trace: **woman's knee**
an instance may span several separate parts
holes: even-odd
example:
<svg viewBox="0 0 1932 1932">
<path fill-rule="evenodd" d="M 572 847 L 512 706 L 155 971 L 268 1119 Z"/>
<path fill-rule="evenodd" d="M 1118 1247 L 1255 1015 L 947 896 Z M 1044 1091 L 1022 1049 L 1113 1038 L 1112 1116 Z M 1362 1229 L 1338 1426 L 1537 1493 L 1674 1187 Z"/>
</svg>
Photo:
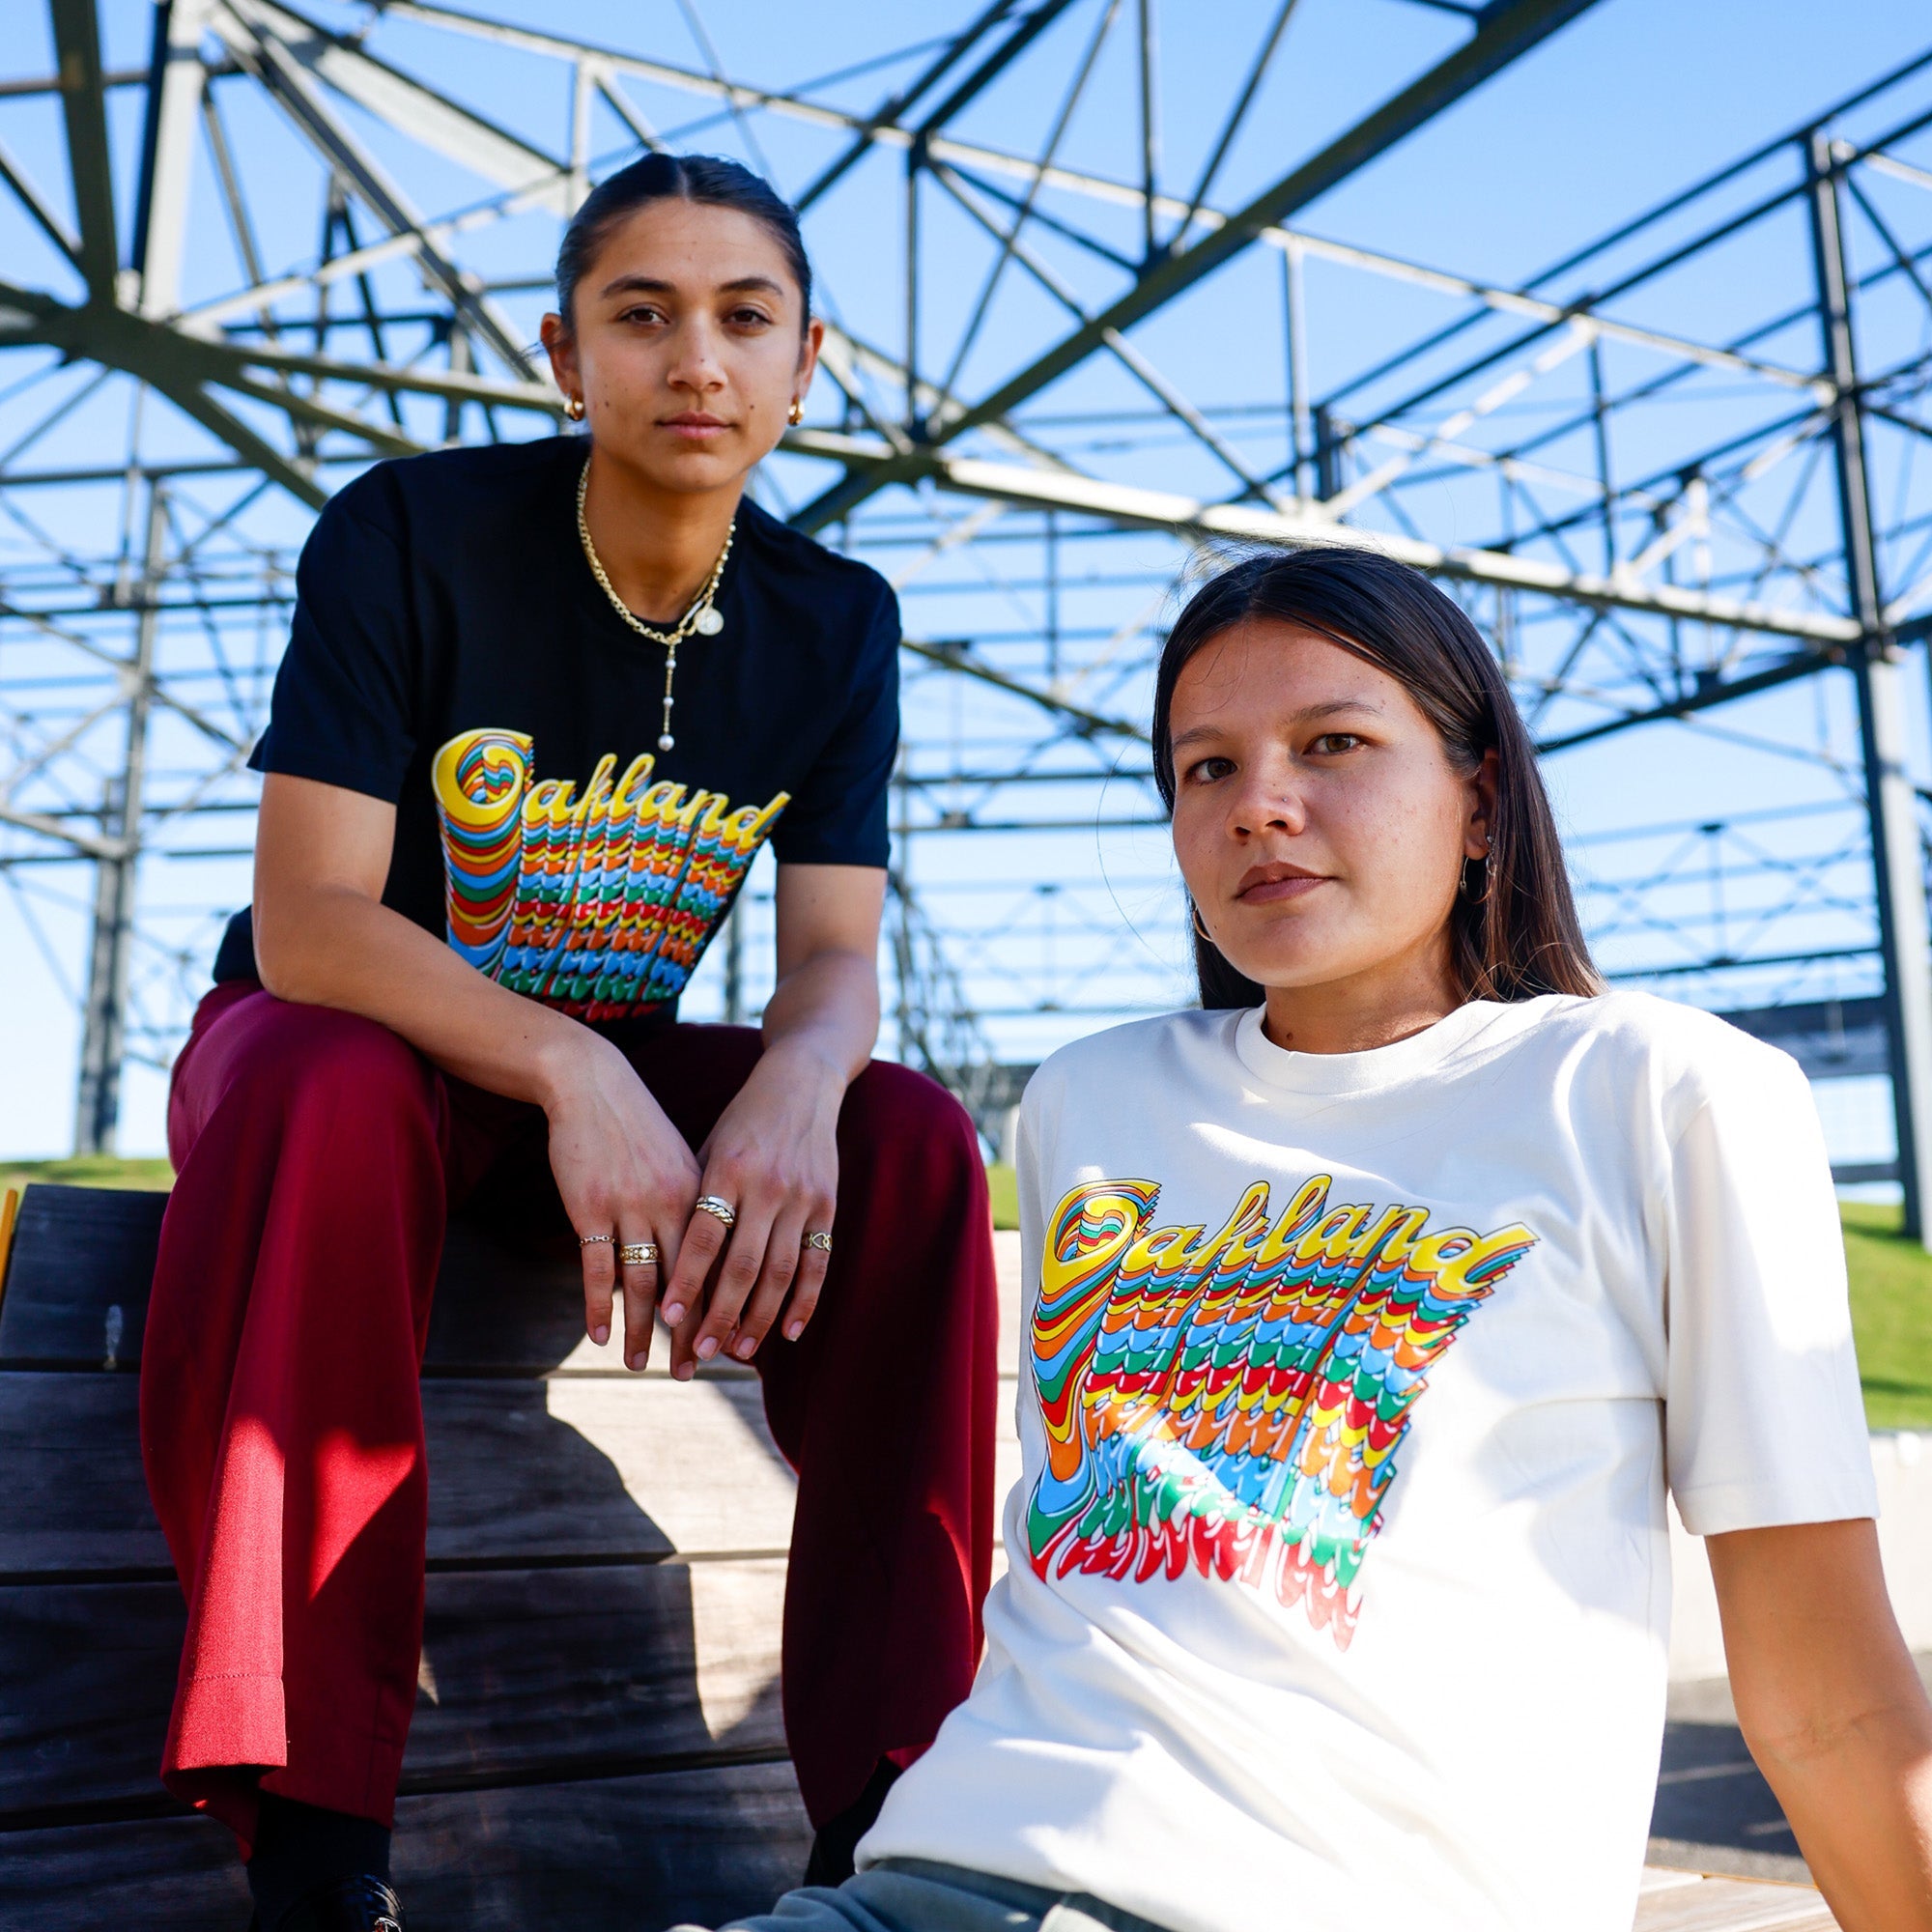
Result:
<svg viewBox="0 0 1932 1932">
<path fill-rule="evenodd" d="M 322 1111 L 342 1125 L 355 1121 L 384 1122 L 424 1113 L 432 1101 L 434 1075 L 427 1062 L 406 1040 L 375 1020 L 331 1009 L 281 1001 L 263 991 L 223 1018 L 239 1024 L 215 1054 L 221 1103 L 255 1113 L 268 1110 L 287 1115 Z"/>
<path fill-rule="evenodd" d="M 871 1061 L 849 1089 L 840 1130 L 876 1153 L 903 1151 L 928 1163 L 938 1163 L 976 1177 L 983 1171 L 983 1157 L 976 1126 L 964 1107 L 947 1089 L 923 1073 L 895 1063 Z"/>
</svg>

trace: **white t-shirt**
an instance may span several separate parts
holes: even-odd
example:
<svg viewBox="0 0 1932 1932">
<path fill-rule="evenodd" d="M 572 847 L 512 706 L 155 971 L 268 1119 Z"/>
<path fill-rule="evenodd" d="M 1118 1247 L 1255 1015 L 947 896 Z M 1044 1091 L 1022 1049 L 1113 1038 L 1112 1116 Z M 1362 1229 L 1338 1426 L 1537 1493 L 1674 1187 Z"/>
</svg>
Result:
<svg viewBox="0 0 1932 1932">
<path fill-rule="evenodd" d="M 1841 1238 L 1821 1131 L 1796 1064 L 1711 1016 L 1638 994 L 1469 1004 L 1423 1033 L 1378 1051 L 1318 1057 L 1273 1046 L 1255 1012 L 1185 1012 L 1094 1036 L 1053 1056 L 1028 1088 L 1020 1123 L 1020 1204 L 1029 1303 L 1017 1405 L 1025 1471 L 1004 1516 L 1009 1570 L 987 1603 L 988 1652 L 972 1694 L 891 1795 L 860 1861 L 914 1856 L 1097 1896 L 1176 1932 L 1630 1932 L 1660 1754 L 1670 1603 L 1665 1481 L 1693 1534 L 1877 1514 L 1849 1322 Z"/>
</svg>

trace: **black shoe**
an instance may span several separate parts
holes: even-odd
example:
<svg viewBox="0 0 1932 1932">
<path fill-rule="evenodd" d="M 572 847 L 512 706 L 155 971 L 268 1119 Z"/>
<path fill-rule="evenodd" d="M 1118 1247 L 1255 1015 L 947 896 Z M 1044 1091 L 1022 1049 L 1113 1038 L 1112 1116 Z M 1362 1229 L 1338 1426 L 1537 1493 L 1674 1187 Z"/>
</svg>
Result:
<svg viewBox="0 0 1932 1932">
<path fill-rule="evenodd" d="M 383 1881 L 367 1874 L 331 1882 L 304 1895 L 283 1917 L 275 1932 L 406 1932 L 406 1917 L 396 1893 Z"/>
<path fill-rule="evenodd" d="M 859 1799 L 817 1831 L 802 1884 L 836 1889 L 854 1875 L 856 1846 L 876 1821 L 888 1792 L 900 1775 L 900 1767 L 881 1758 Z"/>
</svg>

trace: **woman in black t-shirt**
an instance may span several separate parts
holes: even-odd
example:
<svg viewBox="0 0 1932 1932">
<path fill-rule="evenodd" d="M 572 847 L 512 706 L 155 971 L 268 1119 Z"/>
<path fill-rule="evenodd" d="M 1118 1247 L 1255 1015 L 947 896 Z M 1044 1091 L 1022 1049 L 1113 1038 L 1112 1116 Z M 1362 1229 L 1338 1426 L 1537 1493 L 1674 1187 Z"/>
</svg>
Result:
<svg viewBox="0 0 1932 1932">
<path fill-rule="evenodd" d="M 794 215 L 763 183 L 729 161 L 650 156 L 593 191 L 566 234 L 544 344 L 581 436 L 382 464 L 330 501 L 302 554 L 292 636 L 255 767 L 265 773 L 252 913 L 238 916 L 174 1076 L 169 1135 L 179 1177 L 165 1224 L 143 1356 L 143 1453 L 191 1613 L 162 1776 L 237 1830 L 265 1929 L 374 1925 L 388 1911 L 388 1830 L 420 1659 L 427 1490 L 417 1377 L 448 1208 L 478 1188 L 498 1208 L 543 1189 L 580 1244 L 587 1334 L 644 1367 L 655 1309 L 670 1327 L 673 1377 L 720 1354 L 757 1365 L 775 1435 L 800 1475 L 785 1626 L 786 1733 L 817 1836 L 812 1877 L 838 1881 L 887 1786 L 971 1683 L 990 1560 L 995 1302 L 984 1182 L 972 1124 L 939 1087 L 898 1066 L 870 1064 L 896 714 L 897 609 L 886 583 L 745 502 L 745 479 L 800 412 L 821 336 Z M 777 983 L 758 1032 L 673 1024 L 678 997 L 765 842 L 777 856 Z"/>
</svg>

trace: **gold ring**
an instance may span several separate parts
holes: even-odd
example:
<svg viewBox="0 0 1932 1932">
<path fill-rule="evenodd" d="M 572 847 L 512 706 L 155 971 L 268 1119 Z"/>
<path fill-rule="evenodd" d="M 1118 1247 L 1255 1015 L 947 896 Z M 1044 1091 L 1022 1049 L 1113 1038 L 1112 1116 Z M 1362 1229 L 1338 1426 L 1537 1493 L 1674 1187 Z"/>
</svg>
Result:
<svg viewBox="0 0 1932 1932">
<path fill-rule="evenodd" d="M 808 1231 L 803 1237 L 801 1246 L 830 1254 L 833 1244 L 831 1233 L 823 1231 Z"/>
<path fill-rule="evenodd" d="M 586 1246 L 603 1243 L 613 1243 L 616 1237 L 611 1234 L 591 1234 L 579 1236 L 580 1246 Z"/>
<path fill-rule="evenodd" d="M 736 1215 L 733 1206 L 720 1197 L 713 1195 L 702 1195 L 695 1202 L 695 1209 L 711 1215 L 728 1229 L 735 1225 Z"/>
<path fill-rule="evenodd" d="M 617 1256 L 620 1263 L 626 1265 L 655 1264 L 659 1259 L 659 1249 L 657 1243 L 645 1241 L 622 1244 L 618 1247 Z"/>
</svg>

